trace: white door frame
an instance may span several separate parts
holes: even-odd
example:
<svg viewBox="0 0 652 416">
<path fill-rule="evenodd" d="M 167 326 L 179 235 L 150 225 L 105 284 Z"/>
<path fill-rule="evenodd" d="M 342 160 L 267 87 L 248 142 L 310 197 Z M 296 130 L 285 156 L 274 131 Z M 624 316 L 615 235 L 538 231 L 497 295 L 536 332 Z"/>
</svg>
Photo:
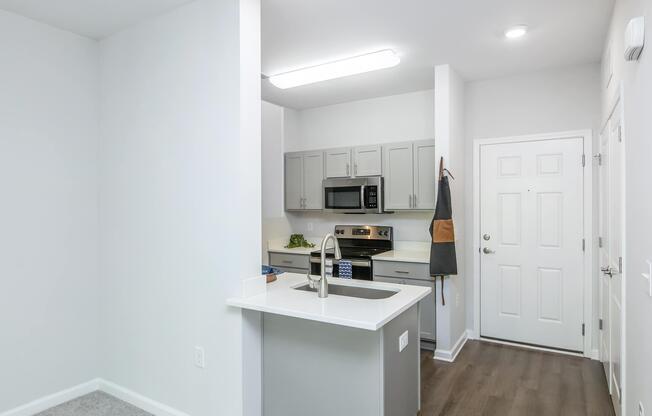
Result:
<svg viewBox="0 0 652 416">
<path fill-rule="evenodd" d="M 585 163 L 583 183 L 584 231 L 585 247 L 583 267 L 583 310 L 585 329 L 583 356 L 597 359 L 597 349 L 592 346 L 594 321 L 593 288 L 592 276 L 595 276 L 594 253 L 595 240 L 593 226 L 593 166 L 592 162 L 593 136 L 591 129 L 572 131 L 497 138 L 474 139 L 473 146 L 473 248 L 473 338 L 481 339 L 480 332 L 480 279 L 481 275 L 480 258 L 481 239 L 480 220 L 480 150 L 483 145 L 499 144 L 583 137 L 583 153 L 585 157 Z"/>
</svg>

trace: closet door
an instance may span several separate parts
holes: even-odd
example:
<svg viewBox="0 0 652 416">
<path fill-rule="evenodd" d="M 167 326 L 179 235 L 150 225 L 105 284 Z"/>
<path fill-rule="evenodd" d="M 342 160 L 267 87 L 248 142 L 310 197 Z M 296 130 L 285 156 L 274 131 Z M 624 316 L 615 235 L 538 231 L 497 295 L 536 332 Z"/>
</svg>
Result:
<svg viewBox="0 0 652 416">
<path fill-rule="evenodd" d="M 385 209 L 390 210 L 401 210 L 412 209 L 413 205 L 413 143 L 397 143 L 383 146 L 384 162 L 384 179 L 385 186 L 384 191 Z"/>
</svg>

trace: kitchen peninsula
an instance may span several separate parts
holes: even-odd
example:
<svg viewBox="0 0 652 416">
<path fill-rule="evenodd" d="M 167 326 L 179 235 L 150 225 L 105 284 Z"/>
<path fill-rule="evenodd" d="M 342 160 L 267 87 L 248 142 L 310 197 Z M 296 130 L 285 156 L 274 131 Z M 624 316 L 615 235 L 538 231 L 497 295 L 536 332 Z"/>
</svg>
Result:
<svg viewBox="0 0 652 416">
<path fill-rule="evenodd" d="M 364 416 L 415 416 L 420 408 L 419 347 L 419 301 L 430 293 L 431 288 L 414 286 L 333 278 L 329 278 L 330 295 L 322 300 L 309 288 L 306 274 L 284 273 L 274 282 L 266 285 L 264 292 L 251 296 L 228 299 L 227 303 L 231 306 L 263 312 L 263 413 L 267 416 L 296 416 L 309 414 L 313 416 L 349 415 Z"/>
</svg>

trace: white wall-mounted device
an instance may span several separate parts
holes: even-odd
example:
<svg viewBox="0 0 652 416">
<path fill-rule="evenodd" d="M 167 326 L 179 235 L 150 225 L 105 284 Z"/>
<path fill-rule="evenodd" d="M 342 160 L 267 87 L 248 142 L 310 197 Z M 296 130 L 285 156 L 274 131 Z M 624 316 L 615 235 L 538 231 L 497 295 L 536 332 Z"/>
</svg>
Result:
<svg viewBox="0 0 652 416">
<path fill-rule="evenodd" d="M 640 16 L 630 20 L 626 28 L 625 37 L 625 49 L 624 56 L 626 61 L 634 61 L 638 60 L 644 47 L 645 39 L 645 30 L 644 17 Z"/>
</svg>

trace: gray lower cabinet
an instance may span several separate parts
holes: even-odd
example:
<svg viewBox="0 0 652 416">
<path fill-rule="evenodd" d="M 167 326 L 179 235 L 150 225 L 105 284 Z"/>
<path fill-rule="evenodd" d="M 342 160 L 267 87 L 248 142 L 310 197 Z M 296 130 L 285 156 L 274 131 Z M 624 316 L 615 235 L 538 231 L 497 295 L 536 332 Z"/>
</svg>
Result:
<svg viewBox="0 0 652 416">
<path fill-rule="evenodd" d="M 414 305 L 376 331 L 366 330 L 266 313 L 263 314 L 262 366 L 263 414 L 267 416 L 416 416 L 420 409 L 420 384 L 419 373 L 420 355 L 417 328 L 418 305 Z M 406 333 L 409 338 L 404 350 L 399 350 L 399 337 Z"/>
<path fill-rule="evenodd" d="M 269 264 L 286 272 L 293 273 L 307 273 L 310 267 L 308 254 L 273 253 L 269 253 Z"/>
<path fill-rule="evenodd" d="M 436 281 L 429 274 L 429 265 L 422 263 L 392 262 L 390 261 L 374 261 L 373 266 L 374 274 L 373 279 L 374 281 L 430 287 L 432 290 L 430 294 L 420 302 L 421 310 L 420 324 L 421 338 L 428 341 L 436 341 L 436 306 L 435 285 Z"/>
</svg>

